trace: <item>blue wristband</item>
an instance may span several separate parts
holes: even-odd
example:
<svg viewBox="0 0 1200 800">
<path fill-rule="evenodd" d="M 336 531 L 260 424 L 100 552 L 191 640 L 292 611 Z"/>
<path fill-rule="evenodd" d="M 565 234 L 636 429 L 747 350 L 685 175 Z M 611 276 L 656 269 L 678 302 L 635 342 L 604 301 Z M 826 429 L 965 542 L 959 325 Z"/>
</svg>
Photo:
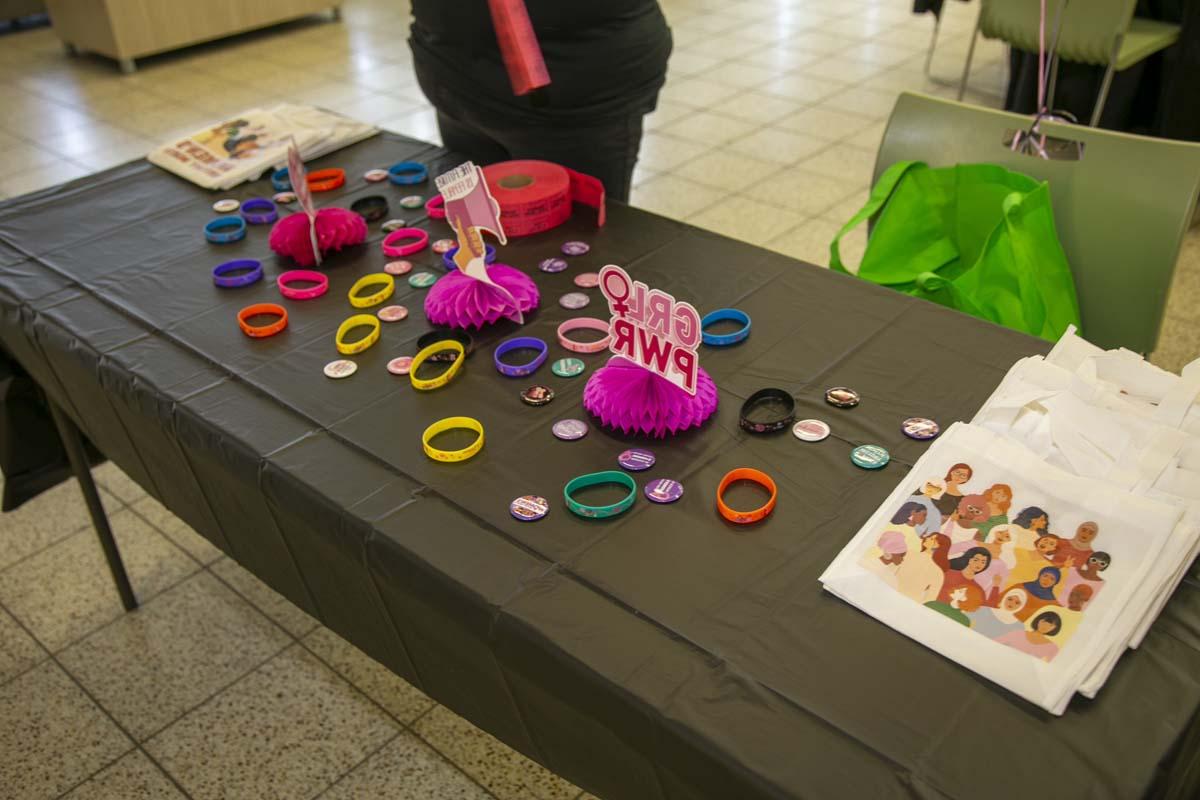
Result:
<svg viewBox="0 0 1200 800">
<path fill-rule="evenodd" d="M 239 259 L 223 263 L 214 268 L 212 272 L 214 285 L 223 288 L 237 288 L 250 285 L 262 279 L 263 275 L 263 268 L 261 262 L 255 259 Z M 240 275 L 228 275 L 241 270 L 250 270 Z"/>
<path fill-rule="evenodd" d="M 257 225 L 273 223 L 278 220 L 278 212 L 275 203 L 265 198 L 253 198 L 242 203 L 240 212 L 242 217 L 247 223 Z"/>
<path fill-rule="evenodd" d="M 443 265 L 448 270 L 457 270 L 457 264 L 453 261 L 454 256 L 460 248 L 456 245 L 450 250 L 443 254 Z M 485 263 L 490 264 L 494 263 L 496 258 L 496 249 L 490 244 L 485 244 Z"/>
<path fill-rule="evenodd" d="M 501 343 L 494 352 L 494 363 L 499 372 L 509 377 L 520 377 L 530 375 L 535 371 L 546 361 L 548 354 L 548 344 L 543 340 L 533 337 L 516 337 Z M 538 355 L 532 360 L 525 364 L 519 365 L 510 365 L 502 362 L 501 357 L 505 354 L 518 349 L 535 349 L 539 351 Z"/>
<path fill-rule="evenodd" d="M 236 242 L 244 238 L 246 234 L 246 222 L 239 216 L 226 216 L 213 219 L 205 225 L 205 237 L 210 243 L 221 244 Z"/>
<path fill-rule="evenodd" d="M 275 170 L 272 174 L 270 179 L 273 187 L 277 192 L 288 191 L 292 190 L 288 168 L 286 167 Z"/>
<path fill-rule="evenodd" d="M 701 319 L 702 339 L 703 343 L 712 346 L 725 346 L 735 344 L 744 340 L 749 336 L 751 328 L 751 321 L 749 315 L 737 309 L 728 308 L 717 310 L 709 313 Z M 729 334 L 713 334 L 707 333 L 702 330 L 715 322 L 731 320 L 744 324 L 741 329 Z"/>
<path fill-rule="evenodd" d="M 428 177 L 428 171 L 425 165 L 410 161 L 403 161 L 393 165 L 388 169 L 389 179 L 395 185 L 414 185 L 426 181 Z"/>
</svg>

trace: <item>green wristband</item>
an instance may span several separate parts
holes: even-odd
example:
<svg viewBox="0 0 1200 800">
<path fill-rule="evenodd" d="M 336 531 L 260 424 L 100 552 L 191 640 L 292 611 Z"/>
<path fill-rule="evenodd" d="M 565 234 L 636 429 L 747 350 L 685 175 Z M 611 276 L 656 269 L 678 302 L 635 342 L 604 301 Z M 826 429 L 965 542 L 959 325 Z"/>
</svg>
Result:
<svg viewBox="0 0 1200 800">
<path fill-rule="evenodd" d="M 579 476 L 569 481 L 564 488 L 565 503 L 570 511 L 582 517 L 600 519 L 618 515 L 629 509 L 633 504 L 636 497 L 636 482 L 628 474 L 618 471 L 605 471 Z M 572 498 L 572 493 L 586 487 L 603 484 L 618 484 L 628 489 L 628 495 L 616 503 L 605 506 L 590 506 L 580 503 Z"/>
</svg>

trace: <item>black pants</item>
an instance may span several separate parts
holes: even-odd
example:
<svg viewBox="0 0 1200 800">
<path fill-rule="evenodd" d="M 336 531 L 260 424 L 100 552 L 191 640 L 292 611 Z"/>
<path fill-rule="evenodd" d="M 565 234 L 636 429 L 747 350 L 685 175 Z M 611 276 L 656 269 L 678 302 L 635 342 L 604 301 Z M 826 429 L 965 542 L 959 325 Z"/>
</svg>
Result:
<svg viewBox="0 0 1200 800">
<path fill-rule="evenodd" d="M 439 93 L 437 108 L 438 123 L 444 146 L 469 158 L 480 165 L 515 159 L 537 159 L 550 161 L 592 176 L 604 182 L 607 197 L 627 203 L 642 134 L 643 115 L 640 111 L 588 125 L 570 125 L 563 123 L 531 124 L 521 121 L 509 121 L 493 115 L 487 117 L 448 97 L 446 93 Z"/>
</svg>

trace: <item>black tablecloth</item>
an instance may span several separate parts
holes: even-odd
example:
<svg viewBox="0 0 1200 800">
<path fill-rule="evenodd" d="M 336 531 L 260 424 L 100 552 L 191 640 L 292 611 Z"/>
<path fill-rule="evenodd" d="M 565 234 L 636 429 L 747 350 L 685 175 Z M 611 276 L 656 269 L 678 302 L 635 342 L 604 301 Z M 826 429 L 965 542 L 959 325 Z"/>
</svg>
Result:
<svg viewBox="0 0 1200 800">
<path fill-rule="evenodd" d="M 753 334 L 742 346 L 702 350 L 701 359 L 721 388 L 720 410 L 704 428 L 652 446 L 659 463 L 647 476 L 676 477 L 687 491 L 672 507 L 640 500 L 621 518 L 588 522 L 563 509 L 561 487 L 573 475 L 612 467 L 627 439 L 596 429 L 579 442 L 557 441 L 548 430 L 555 419 L 580 416 L 584 378 L 535 377 L 559 393 L 547 407 L 529 408 L 517 396 L 527 382 L 503 378 L 490 363 L 493 346 L 516 330 L 510 322 L 485 331 L 462 376 L 446 389 L 421 394 L 383 368 L 425 332 L 421 292 L 400 281 L 396 299 L 414 312 L 360 357 L 358 374 L 339 382 L 322 376 L 353 280 L 383 265 L 375 232 L 366 246 L 332 259 L 330 293 L 317 301 L 290 304 L 291 327 L 271 340 L 251 340 L 239 332 L 233 314 L 249 302 L 279 300 L 271 280 L 239 291 L 214 288 L 211 266 L 240 255 L 264 258 L 269 280 L 286 267 L 269 254 L 265 228 L 235 246 L 208 246 L 200 234 L 215 197 L 141 162 L 0 205 L 0 341 L 77 421 L 103 452 L 196 529 L 285 595 L 436 699 L 568 778 L 608 798 L 893 797 L 1131 797 L 1185 782 L 1198 746 L 1182 741 L 1200 703 L 1200 595 L 1191 581 L 1182 587 L 1139 652 L 1126 656 L 1096 702 L 1076 701 L 1062 719 L 1047 715 L 822 592 L 816 578 L 925 449 L 898 429 L 906 416 L 968 419 L 1016 358 L 1046 350 L 1040 341 L 664 218 L 614 204 L 602 231 L 582 209 L 563 228 L 501 248 L 501 258 L 536 278 L 543 301 L 523 332 L 555 342 L 553 329 L 571 314 L 556 304 L 577 273 L 612 262 L 706 311 L 731 304 L 753 315 Z M 766 385 L 795 392 L 800 415 L 829 419 L 835 435 L 816 445 L 786 434 L 751 438 L 736 427 L 741 400 Z M 763 468 L 780 484 L 779 507 L 763 524 L 742 528 L 722 522 L 714 510 L 714 489 L 724 472 L 739 465 Z M 346 167 L 352 188 L 317 198 L 338 205 L 380 189 L 357 179 L 368 168 L 411 157 L 443 170 L 454 161 L 433 147 L 386 134 L 316 163 Z M 476 416 L 487 428 L 481 455 L 461 465 L 437 463 L 421 455 L 418 435 L 431 421 L 454 414 Z M 534 265 L 574 237 L 593 243 L 566 273 L 544 275 Z M 530 492 L 550 498 L 554 508 L 542 522 L 522 524 L 508 514 L 510 499 Z M 853 443 L 883 443 L 894 460 L 880 472 L 860 470 L 848 458 Z M 864 398 L 857 410 L 834 410 L 821 397 L 830 385 L 853 386 Z M 262 181 L 232 193 L 242 198 L 270 193 Z M 598 290 L 592 290 L 591 312 L 603 316 Z M 445 223 L 421 221 L 438 237 Z M 384 185 L 394 205 L 404 191 Z"/>
</svg>

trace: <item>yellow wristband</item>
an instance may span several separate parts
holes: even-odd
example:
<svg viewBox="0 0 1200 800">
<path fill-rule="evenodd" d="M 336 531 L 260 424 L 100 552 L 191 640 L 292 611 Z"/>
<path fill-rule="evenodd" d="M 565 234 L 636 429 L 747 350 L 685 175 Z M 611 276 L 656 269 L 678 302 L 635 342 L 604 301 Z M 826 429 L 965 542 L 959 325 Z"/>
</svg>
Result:
<svg viewBox="0 0 1200 800">
<path fill-rule="evenodd" d="M 410 368 L 410 377 L 412 385 L 415 389 L 426 391 L 442 387 L 451 381 L 461 369 L 465 359 L 465 348 L 461 342 L 447 339 L 432 344 L 419 351 L 412 361 Z M 418 367 L 436 353 L 451 351 L 456 353 L 457 357 L 444 372 L 431 379 L 418 379 L 417 374 Z"/>
<path fill-rule="evenodd" d="M 425 454 L 432 459 L 445 462 L 455 462 L 467 460 L 476 454 L 482 449 L 484 442 L 484 429 L 481 423 L 473 418 L 462 416 L 444 418 L 427 427 L 422 435 L 422 443 Z M 439 434 L 454 429 L 465 429 L 475 431 L 479 436 L 468 447 L 454 451 L 446 451 L 437 449 L 430 444 L 431 440 Z"/>
<path fill-rule="evenodd" d="M 357 308 L 368 308 L 379 304 L 391 297 L 395 289 L 395 282 L 393 276 L 387 273 L 372 273 L 364 276 L 355 282 L 349 291 L 348 296 L 351 305 Z M 373 285 L 383 285 L 381 289 L 374 294 L 358 297 L 358 292 L 364 288 Z"/>
<path fill-rule="evenodd" d="M 338 352 L 345 355 L 350 355 L 362 352 L 371 346 L 379 339 L 381 330 L 381 323 L 374 315 L 366 314 L 358 314 L 348 318 L 340 325 L 335 336 L 335 342 Z M 360 326 L 367 326 L 372 329 L 365 337 L 350 343 L 345 342 L 344 338 L 350 330 Z"/>
</svg>

